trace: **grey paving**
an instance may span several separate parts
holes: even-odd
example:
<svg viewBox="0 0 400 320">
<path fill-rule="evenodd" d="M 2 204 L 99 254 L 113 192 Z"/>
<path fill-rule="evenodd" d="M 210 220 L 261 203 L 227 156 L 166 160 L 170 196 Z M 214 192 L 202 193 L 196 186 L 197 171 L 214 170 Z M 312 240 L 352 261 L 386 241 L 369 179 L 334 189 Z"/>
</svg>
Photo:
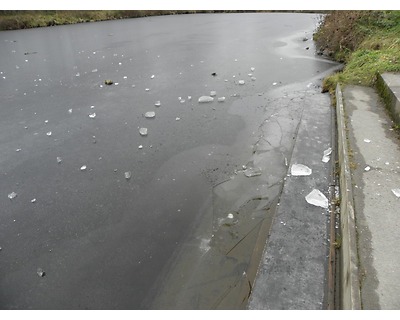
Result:
<svg viewBox="0 0 400 320">
<path fill-rule="evenodd" d="M 400 198 L 396 196 L 392 190 L 400 188 L 400 158 L 399 135 L 393 128 L 393 123 L 386 110 L 378 94 L 374 89 L 357 86 L 348 86 L 343 91 L 345 111 L 348 119 L 348 134 L 352 156 L 350 160 L 352 164 L 351 176 L 353 184 L 356 223 L 358 239 L 359 273 L 361 296 L 361 304 L 363 309 L 400 309 L 400 271 L 399 267 L 400 261 L 399 233 L 400 221 L 399 208 Z"/>
</svg>

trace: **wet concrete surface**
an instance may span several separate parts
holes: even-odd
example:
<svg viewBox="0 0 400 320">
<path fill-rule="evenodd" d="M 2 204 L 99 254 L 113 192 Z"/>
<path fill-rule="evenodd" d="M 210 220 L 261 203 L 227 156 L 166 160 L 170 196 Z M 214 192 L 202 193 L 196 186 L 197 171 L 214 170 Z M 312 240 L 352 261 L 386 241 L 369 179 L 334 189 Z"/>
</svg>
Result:
<svg viewBox="0 0 400 320">
<path fill-rule="evenodd" d="M 2 217 L 0 225 L 0 308 L 5 309 L 202 309 L 243 307 L 248 283 L 245 275 L 253 272 L 262 248 L 257 248 L 261 230 L 268 230 L 286 171 L 302 109 L 302 98 L 311 90 L 319 93 L 318 85 L 324 72 L 330 72 L 336 65 L 316 57 L 310 39 L 318 21 L 317 15 L 301 14 L 225 14 L 169 16 L 5 32 L 0 32 L 0 182 Z M 227 98 L 225 102 L 197 103 L 198 97 L 214 92 Z M 156 111 L 155 119 L 145 119 L 146 111 Z M 138 133 L 141 126 L 149 129 L 145 138 Z M 115 82 L 110 87 L 103 84 L 106 78 Z M 38 277 L 37 268 L 45 270 L 45 276 Z M 123 174 L 132 171 L 132 179 L 126 180 Z M 256 176 L 245 176 L 253 168 Z M 18 195 L 12 199 L 7 197 L 12 191 Z M 245 85 L 239 85 L 237 80 L 245 80 Z"/>
</svg>

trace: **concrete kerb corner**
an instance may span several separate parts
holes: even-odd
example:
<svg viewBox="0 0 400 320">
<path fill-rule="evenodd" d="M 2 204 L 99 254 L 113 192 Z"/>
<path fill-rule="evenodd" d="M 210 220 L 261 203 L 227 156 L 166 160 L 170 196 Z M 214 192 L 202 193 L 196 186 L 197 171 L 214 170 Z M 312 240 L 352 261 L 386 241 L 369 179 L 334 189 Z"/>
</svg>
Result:
<svg viewBox="0 0 400 320">
<path fill-rule="evenodd" d="M 398 124 L 400 124 L 400 73 L 378 73 L 377 76 L 376 86 L 379 94 L 382 98 L 394 121 Z"/>
<path fill-rule="evenodd" d="M 339 83 L 336 88 L 336 101 L 338 148 L 338 152 L 340 179 L 340 223 L 342 241 L 339 258 L 339 271 L 340 291 L 339 298 L 340 296 L 339 308 L 346 310 L 361 310 L 361 300 L 358 264 L 357 242 L 353 195 L 347 140 L 345 117 L 345 112 L 342 93 Z"/>
</svg>

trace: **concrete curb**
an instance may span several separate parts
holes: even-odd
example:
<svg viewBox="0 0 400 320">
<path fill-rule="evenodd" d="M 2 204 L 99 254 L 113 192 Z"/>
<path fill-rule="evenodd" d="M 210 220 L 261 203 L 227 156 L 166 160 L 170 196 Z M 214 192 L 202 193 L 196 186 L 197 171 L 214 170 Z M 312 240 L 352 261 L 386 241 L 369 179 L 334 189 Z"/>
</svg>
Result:
<svg viewBox="0 0 400 320">
<path fill-rule="evenodd" d="M 341 88 L 339 83 L 336 88 L 336 105 L 338 137 L 338 153 L 340 176 L 340 196 L 341 200 L 340 205 L 341 243 L 339 268 L 340 294 L 340 309 L 351 310 L 361 310 L 361 300 L 358 267 L 357 239 L 356 234 L 356 228 L 352 187 L 351 175 L 348 150 L 346 130 L 345 113 Z"/>
<path fill-rule="evenodd" d="M 400 124 L 400 79 L 399 74 L 393 73 L 385 73 L 377 75 L 377 82 L 376 84 L 379 94 L 384 100 L 385 104 L 394 120 L 398 124 Z"/>
</svg>

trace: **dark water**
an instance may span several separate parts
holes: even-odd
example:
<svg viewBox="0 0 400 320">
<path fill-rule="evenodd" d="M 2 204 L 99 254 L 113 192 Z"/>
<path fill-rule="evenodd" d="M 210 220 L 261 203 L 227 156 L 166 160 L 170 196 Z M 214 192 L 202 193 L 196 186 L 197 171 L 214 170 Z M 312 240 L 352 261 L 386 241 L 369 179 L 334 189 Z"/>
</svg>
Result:
<svg viewBox="0 0 400 320">
<path fill-rule="evenodd" d="M 247 288 L 231 289 L 242 286 L 244 273 L 249 269 L 259 231 L 268 227 L 286 170 L 285 158 L 290 157 L 291 144 L 301 111 L 301 95 L 319 81 L 320 74 L 330 69 L 332 64 L 317 58 L 310 39 L 318 21 L 317 15 L 299 14 L 217 14 L 155 17 L 16 31 L 0 32 L 0 202 L 1 212 L 0 235 L 0 308 L 5 309 L 143 309 L 151 308 L 183 309 L 241 308 Z M 198 98 L 211 92 L 226 97 L 225 102 L 197 103 Z M 242 170 L 252 167 L 262 169 L 262 175 L 247 178 Z M 155 119 L 146 119 L 143 114 L 155 110 Z M 139 134 L 141 126 L 149 129 L 145 138 Z M 37 268 L 45 270 L 45 277 L 38 277 Z M 132 178 L 126 181 L 124 172 L 132 172 Z M 108 78 L 114 82 L 110 87 L 103 84 Z M 11 200 L 7 197 L 12 191 L 18 195 Z M 283 88 L 288 85 L 292 93 L 287 94 Z"/>
</svg>

